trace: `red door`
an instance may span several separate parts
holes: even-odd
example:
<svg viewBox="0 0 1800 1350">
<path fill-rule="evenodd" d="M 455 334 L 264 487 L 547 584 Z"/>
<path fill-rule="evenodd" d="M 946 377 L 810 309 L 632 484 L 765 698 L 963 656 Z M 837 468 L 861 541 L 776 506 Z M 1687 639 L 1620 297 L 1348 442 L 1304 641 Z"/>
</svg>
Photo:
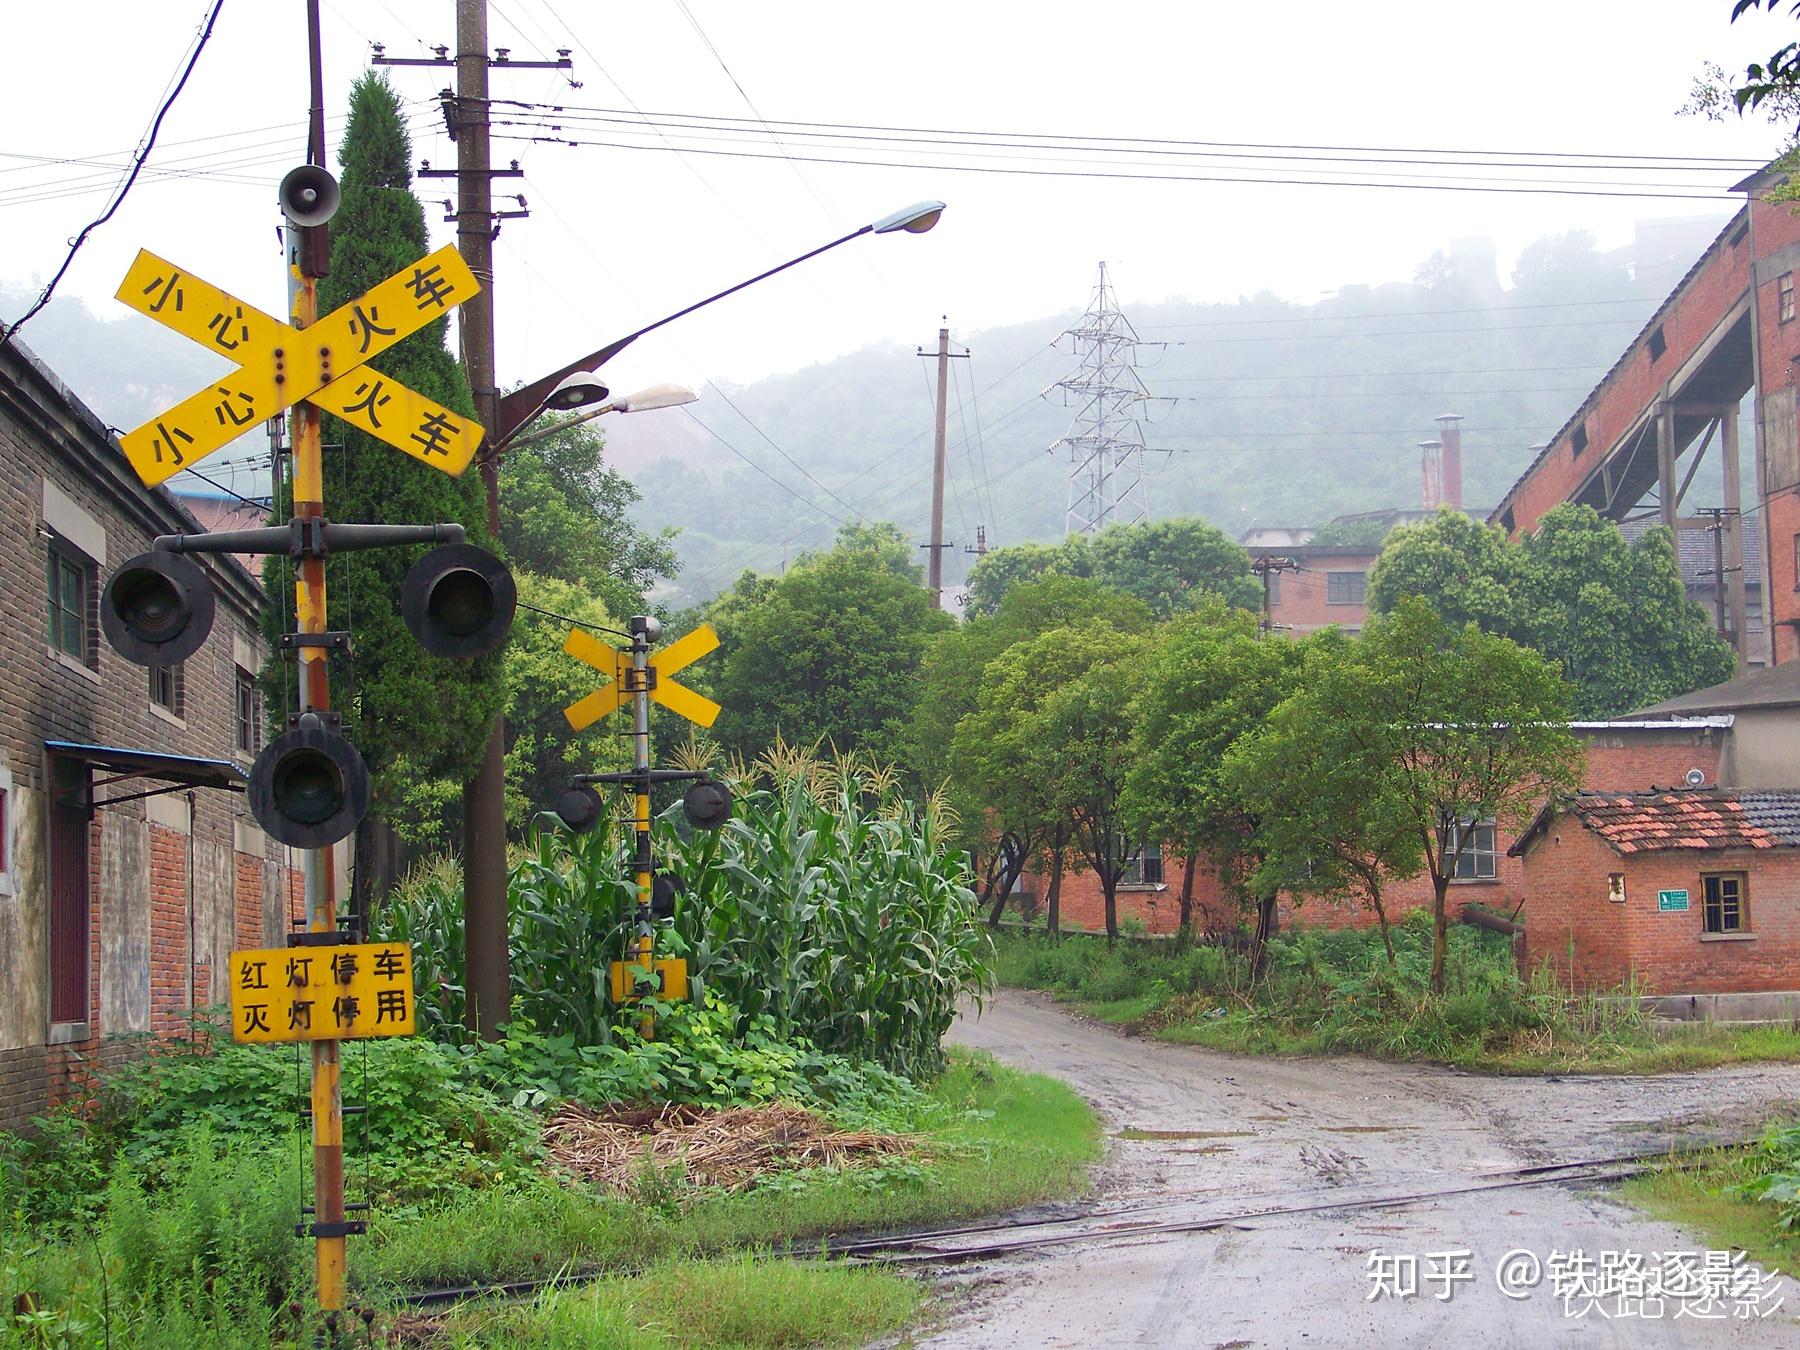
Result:
<svg viewBox="0 0 1800 1350">
<path fill-rule="evenodd" d="M 74 792 L 53 792 L 50 816 L 50 1020 L 57 1023 L 88 1021 L 90 950 L 88 815 L 85 806 L 86 784 Z"/>
</svg>

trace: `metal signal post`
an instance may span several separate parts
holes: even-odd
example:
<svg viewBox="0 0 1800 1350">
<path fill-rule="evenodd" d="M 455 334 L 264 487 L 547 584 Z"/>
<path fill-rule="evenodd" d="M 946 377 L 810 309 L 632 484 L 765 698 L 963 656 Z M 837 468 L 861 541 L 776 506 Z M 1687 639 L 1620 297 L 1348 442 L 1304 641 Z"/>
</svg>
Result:
<svg viewBox="0 0 1800 1350">
<path fill-rule="evenodd" d="M 638 615 L 627 620 L 630 648 L 616 651 L 577 628 L 566 639 L 564 651 L 611 678 L 611 682 L 564 710 L 571 728 L 579 732 L 630 702 L 632 715 L 633 769 L 623 772 L 576 775 L 573 786 L 561 795 L 555 813 L 577 832 L 593 828 L 603 808 L 593 784 L 627 787 L 632 791 L 634 842 L 632 865 L 635 892 L 634 923 L 624 946 L 627 959 L 611 963 L 612 1000 L 619 1005 L 639 1000 L 646 990 L 672 1000 L 687 997 L 687 967 L 682 958 L 655 960 L 654 920 L 658 917 L 659 899 L 651 841 L 651 792 L 656 783 L 691 782 L 684 799 L 685 816 L 694 828 L 717 829 L 729 817 L 732 799 L 724 786 L 712 781 L 706 771 L 653 769 L 650 745 L 649 707 L 653 701 L 701 726 L 710 728 L 721 709 L 718 704 L 676 681 L 673 676 L 720 644 L 711 625 L 701 625 L 652 658 L 651 648 L 662 635 L 662 623 L 652 616 Z M 653 1018 L 646 1012 L 640 1019 L 640 1032 L 648 1039 L 654 1032 Z M 673 890 L 668 891 L 665 917 L 673 912 Z M 674 878 L 664 878 L 664 885 L 679 888 Z"/>
</svg>

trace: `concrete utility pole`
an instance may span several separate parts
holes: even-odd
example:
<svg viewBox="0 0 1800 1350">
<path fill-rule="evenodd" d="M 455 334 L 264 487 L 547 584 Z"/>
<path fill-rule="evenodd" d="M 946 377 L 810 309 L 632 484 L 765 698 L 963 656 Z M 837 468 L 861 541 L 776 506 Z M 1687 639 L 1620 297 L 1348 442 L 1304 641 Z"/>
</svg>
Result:
<svg viewBox="0 0 1800 1350">
<path fill-rule="evenodd" d="M 1710 517 L 1711 523 L 1704 527 L 1713 537 L 1714 566 L 1712 574 L 1714 583 L 1714 616 L 1717 631 L 1730 642 L 1738 658 L 1739 669 L 1743 668 L 1745 657 L 1740 627 L 1737 623 L 1736 604 L 1732 605 L 1731 624 L 1727 618 L 1727 575 L 1741 574 L 1741 563 L 1734 567 L 1727 563 L 1727 536 L 1732 530 L 1739 512 L 1730 506 L 1700 509 L 1699 515 Z M 1734 593 L 1730 599 L 1737 600 Z"/>
<path fill-rule="evenodd" d="M 928 583 L 934 608 L 941 606 L 942 584 L 943 525 L 947 429 L 947 388 L 949 365 L 949 329 L 941 326 L 938 334 L 936 399 L 931 526 L 929 549 Z"/>
<path fill-rule="evenodd" d="M 1263 555 L 1253 559 L 1251 565 L 1252 571 L 1260 577 L 1262 588 L 1262 616 L 1259 631 L 1265 637 L 1273 631 L 1271 610 L 1273 585 L 1272 578 L 1283 572 L 1298 570 L 1298 563 L 1290 558 Z"/>
<path fill-rule="evenodd" d="M 940 327 L 936 354 L 937 370 L 932 502 L 930 524 L 930 542 L 921 546 L 928 551 L 928 587 L 932 594 L 933 608 L 942 608 L 942 563 L 944 551 L 955 546 L 943 540 L 943 522 L 947 453 L 947 387 L 950 361 L 953 355 L 959 359 L 967 359 L 968 352 L 951 354 L 948 327 Z M 928 354 L 921 348 L 918 353 L 922 357 Z"/>
<path fill-rule="evenodd" d="M 481 292 L 463 305 L 460 321 L 464 367 L 474 394 L 476 415 L 489 435 L 478 462 L 486 493 L 488 533 L 497 540 L 499 532 L 498 461 L 492 451 L 498 440 L 498 392 L 495 372 L 488 71 L 487 0 L 456 0 L 458 250 L 481 285 Z M 490 1039 L 511 1015 L 506 886 L 504 784 L 504 714 L 495 717 L 477 774 L 464 788 L 464 892 L 466 1015 L 471 1027 Z"/>
</svg>

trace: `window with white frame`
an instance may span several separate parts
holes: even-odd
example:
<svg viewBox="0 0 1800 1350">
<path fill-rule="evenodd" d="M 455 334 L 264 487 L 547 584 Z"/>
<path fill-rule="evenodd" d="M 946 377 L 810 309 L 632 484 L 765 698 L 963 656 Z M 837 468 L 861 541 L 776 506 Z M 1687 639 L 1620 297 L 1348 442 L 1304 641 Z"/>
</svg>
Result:
<svg viewBox="0 0 1800 1350">
<path fill-rule="evenodd" d="M 1134 885 L 1162 885 L 1164 880 L 1162 851 L 1159 844 L 1147 843 L 1137 846 L 1122 840 L 1121 853 L 1128 859 L 1120 878 L 1121 884 Z"/>
<path fill-rule="evenodd" d="M 1495 822 L 1491 819 L 1471 822 L 1465 821 L 1451 829 L 1447 843 L 1447 856 L 1455 858 L 1453 879 L 1460 881 L 1491 880 L 1497 878 L 1497 854 Z"/>
<path fill-rule="evenodd" d="M 47 545 L 46 562 L 47 638 L 49 648 L 83 664 L 89 664 L 91 615 L 89 600 L 93 566 L 83 555 L 59 537 L 52 537 Z"/>
</svg>

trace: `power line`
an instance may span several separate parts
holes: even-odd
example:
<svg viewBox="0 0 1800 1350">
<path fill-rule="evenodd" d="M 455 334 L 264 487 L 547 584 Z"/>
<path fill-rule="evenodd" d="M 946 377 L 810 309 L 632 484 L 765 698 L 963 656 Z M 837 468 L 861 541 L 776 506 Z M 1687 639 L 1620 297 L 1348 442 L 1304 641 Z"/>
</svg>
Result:
<svg viewBox="0 0 1800 1350">
<path fill-rule="evenodd" d="M 195 45 L 172 88 L 155 114 L 141 150 L 114 198 L 101 215 L 82 229 L 70 246 L 64 261 L 32 307 L 17 321 L 0 332 L 0 348 L 9 343 L 18 330 L 47 305 L 55 288 L 72 264 L 77 253 L 93 231 L 110 220 L 123 203 L 153 148 L 163 121 L 182 91 L 210 37 L 225 0 L 215 0 Z"/>
<path fill-rule="evenodd" d="M 744 159 L 796 159 L 805 163 L 912 170 L 1088 180 L 1345 187 L 1379 190 L 1429 191 L 1513 195 L 1542 195 L 1654 200 L 1730 201 L 1724 192 L 1653 191 L 1571 186 L 1558 187 L 1509 183 L 1478 184 L 1431 181 L 1414 182 L 1285 177 L 1251 177 L 1229 174 L 1131 173 L 1114 170 L 1088 170 L 872 159 L 841 156 L 793 156 L 753 150 L 730 150 L 693 146 L 677 147 L 669 142 L 660 147 L 604 140 L 580 140 L 570 137 L 496 134 L 495 140 L 585 148 L 649 151 L 669 150 L 679 154 Z M 509 124 L 503 119 L 496 119 L 496 126 Z"/>
<path fill-rule="evenodd" d="M 1259 334 L 1231 337 L 1184 339 L 1161 339 L 1156 341 L 1165 346 L 1204 346 L 1261 342 L 1337 341 L 1352 342 L 1403 336 L 1440 336 L 1470 334 L 1504 335 L 1509 333 L 1580 327 L 1627 325 L 1640 328 L 1643 320 L 1629 315 L 1610 318 L 1515 325 L 1409 329 L 1359 333 L 1331 333 Z"/>
<path fill-rule="evenodd" d="M 696 416 L 689 408 L 683 407 L 681 412 L 724 446 L 734 455 L 784 492 L 806 506 L 828 517 L 841 526 L 848 523 L 841 517 L 812 501 L 775 476 L 739 449 L 716 430 Z"/>
<path fill-rule="evenodd" d="M 1317 314 L 1264 318 L 1207 320 L 1183 323 L 1165 323 L 1156 326 L 1167 329 L 1203 328 L 1324 322 L 1340 323 L 1371 321 L 1391 318 L 1400 319 L 1477 314 L 1501 314 L 1530 310 L 1585 308 L 1613 305 L 1632 305 L 1652 311 L 1658 302 L 1641 297 L 1473 306 L 1439 309 L 1398 310 L 1357 314 Z"/>
<path fill-rule="evenodd" d="M 981 137 L 1066 142 L 1082 145 L 1186 146 L 1188 153 L 1207 155 L 1228 151 L 1271 152 L 1249 156 L 1268 159 L 1287 152 L 1313 152 L 1307 158 L 1344 154 L 1373 154 L 1387 160 L 1400 155 L 1425 155 L 1468 159 L 1472 162 L 1491 162 L 1494 156 L 1541 160 L 1592 160 L 1729 169 L 1763 167 L 1764 159 L 1688 156 L 1640 155 L 1628 153 L 1329 145 L 1296 143 L 1212 141 L 1158 137 L 1132 137 L 948 128 L 929 128 L 860 123 L 822 122 L 776 119 L 774 124 L 792 128 L 847 132 L 897 133 L 934 139 Z M 646 112 L 633 103 L 632 112 L 644 122 L 742 124 L 742 118 L 680 112 Z M 554 105 L 530 104 L 506 100 L 516 106 L 570 116 L 595 113 L 602 120 L 623 118 L 624 110 L 576 104 Z"/>
</svg>

